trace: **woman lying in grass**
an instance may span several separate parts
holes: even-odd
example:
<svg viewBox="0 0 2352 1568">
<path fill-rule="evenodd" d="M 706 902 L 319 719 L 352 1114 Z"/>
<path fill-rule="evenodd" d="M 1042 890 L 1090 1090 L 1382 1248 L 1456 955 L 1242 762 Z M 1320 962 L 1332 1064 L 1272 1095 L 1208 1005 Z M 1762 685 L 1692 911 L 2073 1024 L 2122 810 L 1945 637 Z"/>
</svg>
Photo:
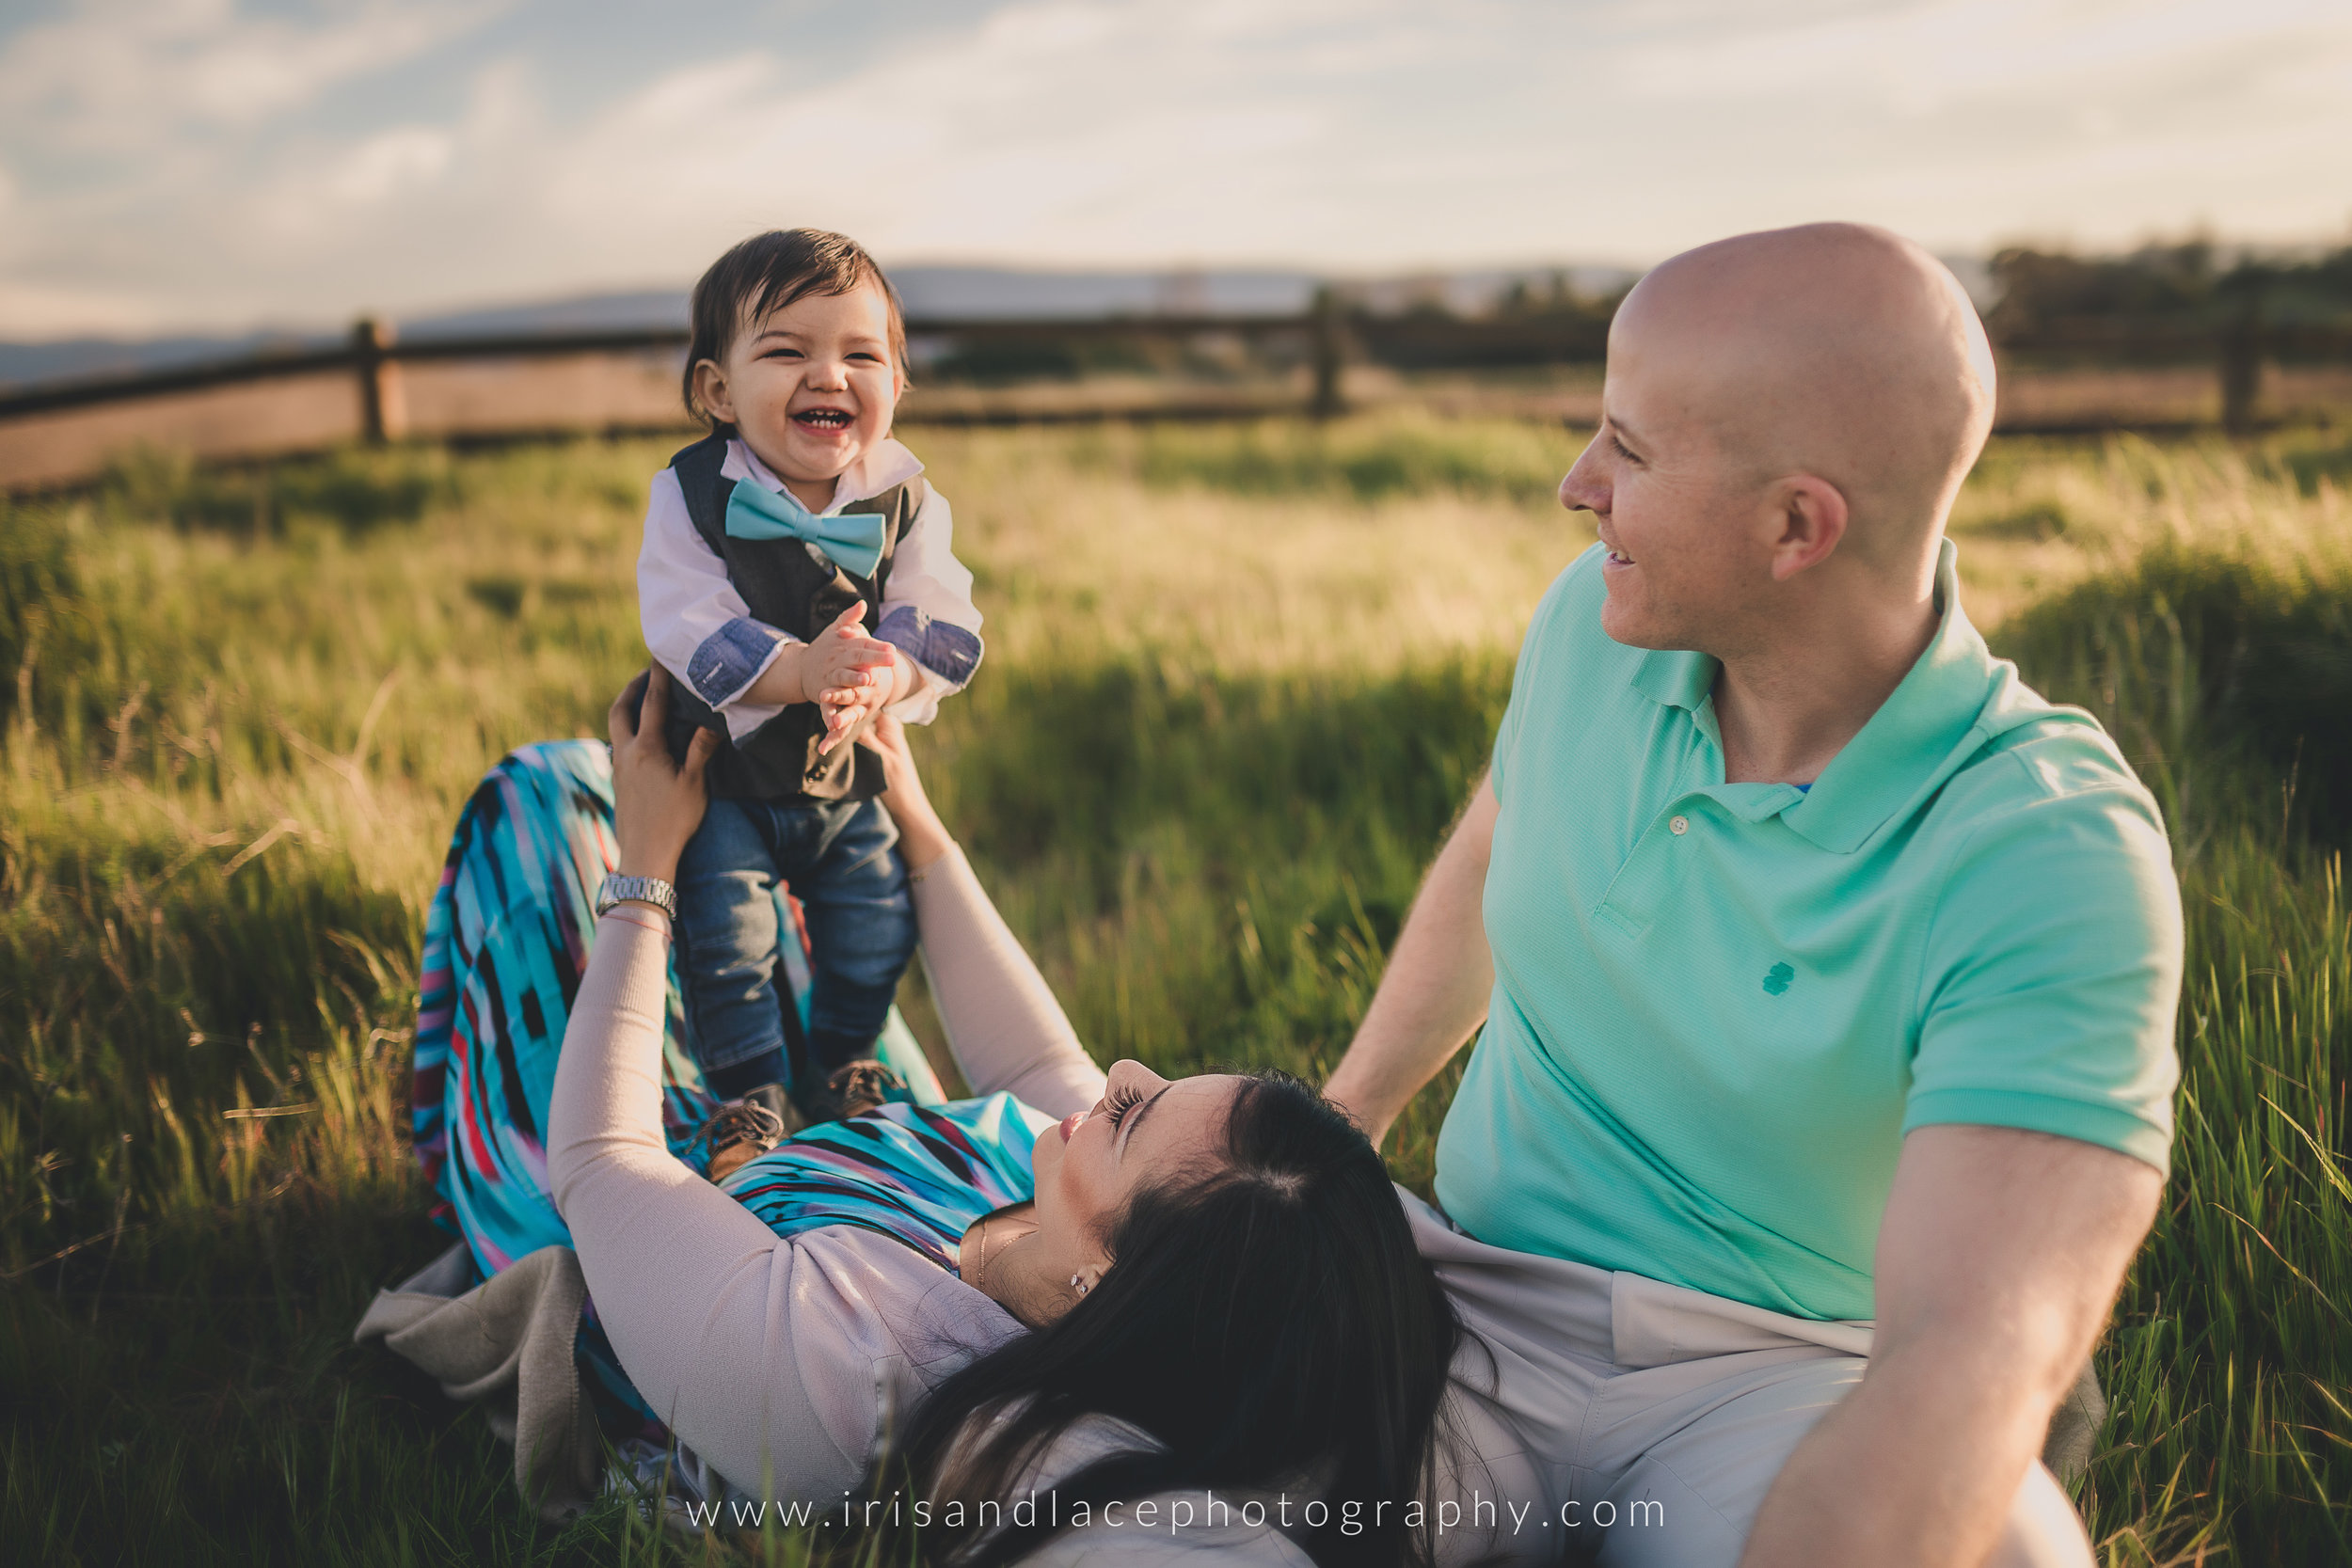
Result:
<svg viewBox="0 0 2352 1568">
<path fill-rule="evenodd" d="M 1097 1069 L 927 800 L 896 725 L 877 734 L 937 1003 L 977 1100 L 930 1108 L 891 1104 L 785 1143 L 712 1186 L 672 1153 L 661 1120 L 668 918 L 658 903 L 621 902 L 601 919 L 565 1032 L 548 1119 L 547 1174 L 617 1360 L 651 1409 L 734 1486 L 833 1510 L 863 1478 L 884 1501 L 858 1523 L 927 1522 L 922 1543 L 977 1562 L 1206 1546 L 1266 1561 L 1401 1562 L 1430 1555 L 1404 1504 L 1426 1494 L 1432 1441 L 1460 1330 L 1375 1151 L 1353 1124 L 1302 1084 L 1278 1075 L 1164 1080 L 1134 1061 Z M 666 683 L 657 671 L 641 714 L 634 688 L 612 710 L 619 875 L 667 879 L 703 812 L 702 744 L 677 768 L 660 739 Z M 1308 1499 L 1388 1499 L 1387 1509 L 1305 1508 Z"/>
</svg>

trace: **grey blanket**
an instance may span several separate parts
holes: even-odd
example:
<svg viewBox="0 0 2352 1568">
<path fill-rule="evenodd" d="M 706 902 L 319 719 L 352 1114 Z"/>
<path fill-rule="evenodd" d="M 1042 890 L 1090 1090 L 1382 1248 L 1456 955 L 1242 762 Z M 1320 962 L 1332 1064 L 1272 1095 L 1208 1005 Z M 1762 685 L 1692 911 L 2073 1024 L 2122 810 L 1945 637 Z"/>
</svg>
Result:
<svg viewBox="0 0 2352 1568">
<path fill-rule="evenodd" d="M 599 1436 L 587 1391 L 581 1387 L 573 1351 L 586 1290 L 576 1254 L 560 1244 L 532 1252 L 478 1285 L 468 1248 L 460 1242 L 417 1275 L 376 1295 L 354 1333 L 355 1342 L 376 1340 L 433 1376 L 451 1399 L 482 1402 L 496 1434 L 515 1447 L 516 1482 L 544 1519 L 562 1523 L 595 1497 L 602 1464 Z"/>
<path fill-rule="evenodd" d="M 573 1345 L 586 1290 L 576 1256 L 569 1247 L 550 1246 L 525 1256 L 485 1282 L 476 1284 L 470 1255 L 462 1242 L 407 1280 L 376 1295 L 354 1334 L 357 1343 L 376 1339 L 436 1378 L 453 1400 L 482 1401 L 495 1433 L 515 1446 L 516 1481 L 522 1494 L 550 1523 L 567 1520 L 595 1496 L 600 1468 L 599 1437 L 588 1394 L 580 1386 Z M 2073 1486 L 2086 1471 L 2107 1404 L 2089 1366 L 2055 1414 L 2042 1458 L 2063 1483 Z M 685 1454 L 689 1473 L 671 1477 L 668 1484 L 686 1496 L 718 1495 L 717 1477 L 700 1478 L 698 1462 Z"/>
</svg>

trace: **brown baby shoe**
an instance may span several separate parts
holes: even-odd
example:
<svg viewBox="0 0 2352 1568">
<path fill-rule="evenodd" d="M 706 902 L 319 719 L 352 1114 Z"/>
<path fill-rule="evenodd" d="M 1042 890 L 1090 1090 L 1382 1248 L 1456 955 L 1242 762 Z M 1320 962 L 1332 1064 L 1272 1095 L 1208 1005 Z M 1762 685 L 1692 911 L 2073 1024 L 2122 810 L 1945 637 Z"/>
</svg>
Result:
<svg viewBox="0 0 2352 1568">
<path fill-rule="evenodd" d="M 875 1109 L 895 1098 L 906 1099 L 906 1083 L 895 1070 L 875 1057 L 860 1057 L 843 1064 L 829 1074 L 821 1085 L 813 1085 L 797 1100 L 806 1124 L 849 1117 Z"/>
<path fill-rule="evenodd" d="M 771 1084 L 755 1088 L 740 1098 L 723 1103 L 696 1134 L 708 1150 L 707 1176 L 715 1184 L 753 1159 L 776 1148 L 787 1135 L 786 1098 L 781 1085 Z"/>
</svg>

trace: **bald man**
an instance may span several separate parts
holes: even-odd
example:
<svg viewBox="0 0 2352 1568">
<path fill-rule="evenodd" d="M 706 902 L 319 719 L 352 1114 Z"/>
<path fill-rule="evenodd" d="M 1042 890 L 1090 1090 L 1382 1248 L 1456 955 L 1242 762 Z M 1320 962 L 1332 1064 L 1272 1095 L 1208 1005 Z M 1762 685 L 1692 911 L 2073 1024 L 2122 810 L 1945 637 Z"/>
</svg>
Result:
<svg viewBox="0 0 2352 1568">
<path fill-rule="evenodd" d="M 1581 1546 L 1605 1562 L 1716 1564 L 2090 1563 L 2085 1529 L 2038 1456 L 2153 1217 L 2168 1161 L 2182 934 L 2177 888 L 2156 805 L 2090 716 L 2046 704 L 1991 655 L 1963 611 L 1945 519 L 1991 425 L 1993 366 L 1980 323 L 1948 272 L 1916 246 L 1877 229 L 1822 225 L 1737 237 L 1676 257 L 1640 282 L 1612 326 L 1602 426 L 1560 488 L 1600 537 L 1550 588 L 1529 627 L 1489 769 L 1428 875 L 1364 1022 L 1328 1088 L 1378 1135 L 1474 1030 L 1480 1035 L 1438 1142 L 1437 1211 L 1416 1212 L 1422 1242 L 1499 1368 L 1470 1412 L 1501 1493 L 1527 1492 L 1549 1545 L 1505 1528 L 1506 1550 Z"/>
</svg>

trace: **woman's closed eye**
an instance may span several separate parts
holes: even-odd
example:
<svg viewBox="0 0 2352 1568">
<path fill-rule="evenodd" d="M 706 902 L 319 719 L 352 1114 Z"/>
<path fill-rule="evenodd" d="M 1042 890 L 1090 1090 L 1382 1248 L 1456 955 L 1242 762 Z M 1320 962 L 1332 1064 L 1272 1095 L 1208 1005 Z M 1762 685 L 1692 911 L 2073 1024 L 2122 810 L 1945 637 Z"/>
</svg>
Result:
<svg viewBox="0 0 2352 1568">
<path fill-rule="evenodd" d="M 1142 1091 L 1138 1086 L 1106 1094 L 1104 1112 L 1114 1131 L 1121 1124 L 1127 1116 L 1143 1099 Z"/>
</svg>

